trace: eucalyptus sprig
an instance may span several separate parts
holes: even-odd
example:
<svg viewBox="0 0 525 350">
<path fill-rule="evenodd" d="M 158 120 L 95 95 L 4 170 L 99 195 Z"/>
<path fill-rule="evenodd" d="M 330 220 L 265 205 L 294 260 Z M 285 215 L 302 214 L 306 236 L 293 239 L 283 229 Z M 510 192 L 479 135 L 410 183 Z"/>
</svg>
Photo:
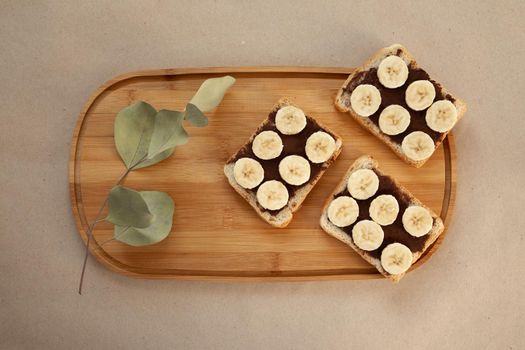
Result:
<svg viewBox="0 0 525 350">
<path fill-rule="evenodd" d="M 115 225 L 113 239 L 132 246 L 142 246 L 156 243 L 166 238 L 171 230 L 174 208 L 174 202 L 167 193 L 155 191 L 145 191 L 139 192 L 121 185 L 130 172 L 156 164 L 172 155 L 175 148 L 188 142 L 189 136 L 183 126 L 184 119 L 199 128 L 208 125 L 208 119 L 204 114 L 218 106 L 222 100 L 226 91 L 235 83 L 235 79 L 229 76 L 205 80 L 182 112 L 164 109 L 158 111 L 146 102 L 138 101 L 124 108 L 117 114 L 114 125 L 114 138 L 116 149 L 125 165 L 126 169 L 109 193 L 100 208 L 95 219 L 88 228 L 85 254 L 78 291 L 81 294 L 92 234 L 97 222 L 108 221 Z M 100 219 L 106 204 L 109 204 L 109 212 L 105 219 Z"/>
</svg>

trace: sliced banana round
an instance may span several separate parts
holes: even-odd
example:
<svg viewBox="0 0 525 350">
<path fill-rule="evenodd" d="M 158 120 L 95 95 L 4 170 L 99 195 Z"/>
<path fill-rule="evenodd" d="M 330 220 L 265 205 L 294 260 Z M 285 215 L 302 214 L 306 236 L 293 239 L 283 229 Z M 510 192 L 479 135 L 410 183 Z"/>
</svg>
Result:
<svg viewBox="0 0 525 350">
<path fill-rule="evenodd" d="M 322 131 L 317 131 L 308 137 L 305 147 L 305 151 L 308 158 L 311 162 L 316 163 L 321 163 L 326 161 L 331 158 L 336 149 L 336 145 L 335 141 L 333 137 L 327 133 Z"/>
<path fill-rule="evenodd" d="M 375 250 L 380 247 L 384 239 L 384 232 L 382 228 L 378 224 L 373 221 L 369 220 L 363 220 L 356 223 L 352 229 L 352 238 L 357 247 L 363 250 L 367 251 L 371 251 Z"/>
<path fill-rule="evenodd" d="M 405 131 L 408 127 L 410 123 L 410 113 L 403 107 L 399 105 L 393 104 L 385 108 L 381 113 L 379 119 L 379 126 L 382 132 L 388 135 L 397 135 Z"/>
<path fill-rule="evenodd" d="M 285 106 L 278 110 L 276 114 L 275 121 L 276 127 L 282 134 L 287 135 L 294 135 L 300 133 L 306 126 L 307 122 L 306 117 L 303 111 L 297 107 L 291 106 Z"/>
<path fill-rule="evenodd" d="M 251 189 L 256 187 L 263 181 L 264 177 L 264 170 L 259 162 L 251 158 L 240 158 L 235 162 L 234 167 L 233 174 L 236 181 L 240 186 L 247 189 Z"/>
<path fill-rule="evenodd" d="M 372 219 L 377 223 L 383 226 L 392 224 L 396 219 L 398 215 L 399 211 L 399 206 L 398 202 L 394 196 L 390 195 L 380 195 L 373 200 L 370 205 L 369 210 L 369 214 Z"/>
<path fill-rule="evenodd" d="M 450 130 L 455 124 L 457 120 L 457 110 L 455 106 L 451 101 L 445 100 L 441 100 L 433 103 L 427 110 L 425 119 L 428 126 L 433 130 L 439 132 L 446 132 Z"/>
<path fill-rule="evenodd" d="M 409 71 L 407 65 L 403 59 L 395 55 L 391 55 L 382 60 L 378 67 L 377 74 L 379 80 L 381 84 L 387 88 L 396 88 L 402 86 L 406 81 L 409 75 Z"/>
<path fill-rule="evenodd" d="M 411 83 L 406 90 L 405 96 L 405 100 L 408 106 L 412 109 L 416 111 L 420 111 L 425 109 L 429 107 L 433 102 L 436 96 L 436 92 L 434 86 L 430 81 L 426 80 L 418 80 Z"/>
<path fill-rule="evenodd" d="M 369 198 L 373 196 L 377 191 L 379 187 L 379 179 L 377 175 L 373 170 L 369 169 L 360 169 L 353 172 L 350 176 L 347 185 L 347 189 L 353 198 L 360 200 L 364 200 Z"/>
<path fill-rule="evenodd" d="M 296 155 L 291 155 L 282 159 L 279 164 L 279 173 L 284 181 L 285 181 L 289 184 L 298 186 L 303 184 L 307 182 L 310 178 L 311 170 L 310 164 L 306 158 Z"/>
<path fill-rule="evenodd" d="M 269 130 L 260 133 L 255 137 L 252 143 L 252 150 L 255 155 L 259 158 L 264 160 L 268 160 L 276 158 L 280 155 L 283 149 L 283 144 L 282 140 L 276 132 Z"/>
<path fill-rule="evenodd" d="M 420 237 L 425 235 L 429 233 L 432 228 L 433 224 L 433 219 L 430 213 L 426 208 L 419 206 L 410 206 L 404 211 L 402 218 L 402 222 L 405 229 L 409 234 L 415 237 Z"/>
<path fill-rule="evenodd" d="M 271 180 L 263 183 L 258 189 L 256 195 L 257 200 L 262 207 L 269 210 L 278 210 L 284 207 L 288 202 L 289 197 L 288 190 L 282 182 L 275 180 Z"/>
<path fill-rule="evenodd" d="M 406 156 L 411 159 L 417 161 L 423 160 L 431 156 L 435 149 L 435 144 L 431 137 L 427 134 L 423 132 L 419 131 L 415 131 L 404 137 L 401 146 L 403 151 Z"/>
<path fill-rule="evenodd" d="M 408 247 L 400 243 L 395 242 L 388 245 L 384 248 L 381 254 L 381 265 L 385 271 L 392 275 L 397 275 L 405 272 L 409 269 L 412 264 L 413 259 L 413 255 Z"/>
<path fill-rule="evenodd" d="M 327 211 L 328 219 L 335 225 L 339 227 L 344 227 L 353 224 L 356 220 L 359 214 L 359 207 L 356 201 L 352 198 L 348 196 L 340 196 L 333 200 L 330 204 Z"/>
<path fill-rule="evenodd" d="M 356 87 L 353 91 L 350 97 L 351 106 L 354 111 L 359 115 L 363 117 L 367 117 L 373 114 L 378 110 L 381 103 L 381 96 L 380 91 L 373 85 L 367 84 L 363 84 Z"/>
</svg>

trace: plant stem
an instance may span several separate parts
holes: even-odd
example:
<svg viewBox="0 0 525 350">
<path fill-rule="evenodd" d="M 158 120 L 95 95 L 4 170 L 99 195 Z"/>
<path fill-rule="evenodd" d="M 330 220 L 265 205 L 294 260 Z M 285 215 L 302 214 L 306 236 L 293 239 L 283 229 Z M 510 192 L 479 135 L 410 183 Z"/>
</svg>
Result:
<svg viewBox="0 0 525 350">
<path fill-rule="evenodd" d="M 130 167 L 129 171 L 133 170 L 136 166 L 140 165 L 140 163 L 141 163 L 145 160 L 147 159 L 147 155 L 145 155 L 145 156 L 133 165 Z"/>
<path fill-rule="evenodd" d="M 97 223 L 104 220 L 100 220 L 100 217 L 109 199 L 109 193 L 105 199 L 98 212 L 93 223 L 89 227 L 86 233 L 87 235 L 87 239 L 84 259 L 82 269 L 79 285 L 78 293 L 81 295 L 82 291 L 83 282 L 89 254 L 89 247 L 92 237 L 92 233 Z M 121 176 L 117 182 L 115 186 L 118 186 L 126 177 L 133 168 L 129 168 Z"/>
<path fill-rule="evenodd" d="M 120 234 L 112 238 L 107 240 L 100 244 L 100 247 L 104 246 L 105 244 L 110 242 L 114 240 L 119 238 L 120 237 L 130 228 L 131 228 L 131 226 L 127 226 Z"/>
<path fill-rule="evenodd" d="M 127 226 L 121 233 L 113 238 L 113 239 L 117 239 L 124 235 L 131 226 Z"/>
</svg>

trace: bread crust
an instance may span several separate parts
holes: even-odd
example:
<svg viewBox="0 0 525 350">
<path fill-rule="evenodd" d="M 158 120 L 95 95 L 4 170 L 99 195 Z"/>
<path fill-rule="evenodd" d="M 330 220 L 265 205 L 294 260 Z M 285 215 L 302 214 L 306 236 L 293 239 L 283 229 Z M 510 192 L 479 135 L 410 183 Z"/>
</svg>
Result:
<svg viewBox="0 0 525 350">
<path fill-rule="evenodd" d="M 252 192 L 245 189 L 238 184 L 235 179 L 233 174 L 234 162 L 237 152 L 228 159 L 224 167 L 224 172 L 229 183 L 234 189 L 238 193 L 248 202 L 260 217 L 271 225 L 278 228 L 285 228 L 291 221 L 294 213 L 299 209 L 309 193 L 320 179 L 326 170 L 338 157 L 342 149 L 342 138 L 335 133 L 316 120 L 316 123 L 323 129 L 329 131 L 333 135 L 336 142 L 336 149 L 329 160 L 326 161 L 327 167 L 321 170 L 316 177 L 311 179 L 306 185 L 295 191 L 294 195 L 290 197 L 288 203 L 281 210 L 274 214 L 260 208 L 257 202 L 256 195 Z M 285 106 L 295 106 L 288 98 L 282 97 L 273 107 L 272 112 L 277 110 Z M 252 142 L 255 137 L 260 131 L 267 119 L 265 119 L 251 136 L 250 138 L 241 148 Z"/>
<path fill-rule="evenodd" d="M 369 256 L 361 249 L 356 246 L 350 236 L 340 228 L 334 225 L 329 221 L 327 211 L 328 207 L 335 195 L 341 192 L 345 189 L 349 178 L 352 173 L 359 169 L 372 169 L 382 176 L 388 176 L 379 169 L 377 161 L 370 156 L 366 155 L 358 158 L 350 167 L 336 187 L 326 200 L 322 210 L 320 221 L 320 225 L 328 234 L 350 246 L 364 259 L 371 264 L 384 276 L 396 283 L 406 274 L 392 275 L 385 271 L 381 265 L 380 259 Z M 442 219 L 433 211 L 428 207 L 422 203 L 415 197 L 403 186 L 393 178 L 391 177 L 396 187 L 411 200 L 409 205 L 417 205 L 426 208 L 430 213 L 434 220 L 433 226 L 431 230 L 428 234 L 429 236 L 421 252 L 413 253 L 413 265 L 421 256 L 435 241 L 444 230 L 444 225 Z"/>
<path fill-rule="evenodd" d="M 393 152 L 407 163 L 417 168 L 422 167 L 429 158 L 422 160 L 416 161 L 409 158 L 405 155 L 400 145 L 392 141 L 389 136 L 383 133 L 377 125 L 372 122 L 369 118 L 359 116 L 351 107 L 350 102 L 350 96 L 344 92 L 344 89 L 358 73 L 366 71 L 372 68 L 377 68 L 382 60 L 389 55 L 395 55 L 399 49 L 400 51 L 399 55 L 408 65 L 411 64 L 416 68 L 420 68 L 414 57 L 410 54 L 406 48 L 399 44 L 395 44 L 379 50 L 361 66 L 355 69 L 349 76 L 340 89 L 335 99 L 335 105 L 337 109 L 343 112 L 347 112 L 363 127 L 368 130 L 377 137 L 384 143 L 393 150 Z M 438 82 L 436 83 L 442 90 L 445 95 L 450 94 L 455 100 L 454 104 L 458 113 L 457 122 L 463 117 L 467 110 L 467 106 L 465 102 L 451 94 Z M 439 147 L 450 131 L 441 134 L 443 135 L 435 142 L 435 150 Z"/>
</svg>

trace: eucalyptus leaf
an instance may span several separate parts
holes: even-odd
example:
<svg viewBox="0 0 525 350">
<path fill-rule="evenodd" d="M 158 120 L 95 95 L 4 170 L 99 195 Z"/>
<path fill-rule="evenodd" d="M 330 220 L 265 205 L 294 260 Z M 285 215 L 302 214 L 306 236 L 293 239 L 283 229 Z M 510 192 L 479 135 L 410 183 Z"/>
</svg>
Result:
<svg viewBox="0 0 525 350">
<path fill-rule="evenodd" d="M 125 225 L 115 226 L 114 233 L 114 238 L 119 241 L 132 246 L 139 246 L 150 245 L 161 241 L 168 236 L 171 230 L 173 220 L 174 206 L 173 200 L 167 193 L 155 191 L 145 191 L 140 193 L 147 204 L 154 217 L 154 219 L 150 226 L 145 228 L 127 227 Z"/>
<path fill-rule="evenodd" d="M 170 149 L 164 151 L 158 154 L 152 158 L 150 159 L 146 159 L 137 164 L 133 169 L 138 169 L 147 167 L 156 164 L 169 157 L 173 154 L 174 150 L 174 148 L 170 148 Z"/>
<path fill-rule="evenodd" d="M 151 159 L 160 153 L 173 147 L 187 143 L 189 137 L 182 125 L 182 122 L 184 118 L 184 113 L 176 111 L 166 110 L 161 110 L 156 114 L 155 119 L 154 128 L 148 150 L 148 159 Z"/>
<path fill-rule="evenodd" d="M 216 107 L 222 100 L 226 91 L 235 83 L 235 79 L 230 76 L 225 76 L 218 78 L 213 78 L 205 80 L 198 90 L 189 103 L 195 105 L 198 109 L 204 113 L 209 111 Z"/>
<path fill-rule="evenodd" d="M 128 169 L 132 168 L 133 166 L 147 156 L 149 145 L 154 128 L 156 111 L 152 106 L 147 103 L 142 101 L 138 101 L 123 109 L 117 114 L 114 126 L 114 139 L 117 150 L 123 161 Z"/>
<path fill-rule="evenodd" d="M 194 105 L 190 103 L 188 103 L 186 107 L 185 114 L 185 119 L 195 126 L 200 127 L 204 127 L 208 125 L 208 118 Z"/>
<path fill-rule="evenodd" d="M 150 226 L 154 219 L 146 201 L 140 193 L 132 189 L 121 186 L 114 186 L 109 193 L 109 213 L 106 220 L 116 225 L 125 226 L 131 226 L 140 228 L 144 228 Z"/>
</svg>

